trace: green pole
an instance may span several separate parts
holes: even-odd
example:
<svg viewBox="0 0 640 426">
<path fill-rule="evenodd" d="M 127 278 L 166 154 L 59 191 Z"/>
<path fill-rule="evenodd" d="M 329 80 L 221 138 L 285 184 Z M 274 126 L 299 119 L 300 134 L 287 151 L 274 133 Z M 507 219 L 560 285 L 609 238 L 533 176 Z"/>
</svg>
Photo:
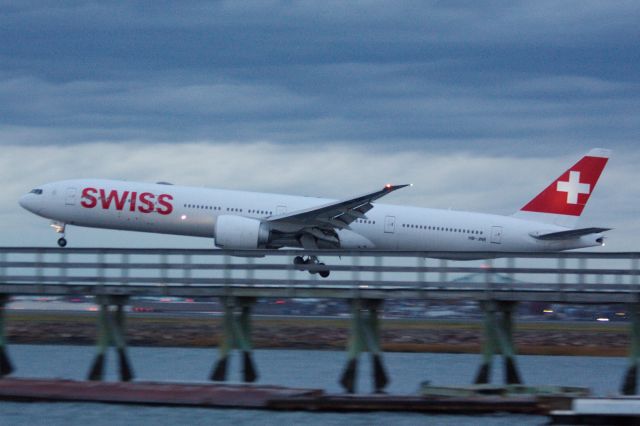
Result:
<svg viewBox="0 0 640 426">
<path fill-rule="evenodd" d="M 219 353 L 218 360 L 209 378 L 213 381 L 225 381 L 227 374 L 228 357 L 231 350 L 234 345 L 233 326 L 234 307 L 233 302 L 230 297 L 221 298 L 224 306 L 224 313 L 222 325 L 222 335 L 219 341 L 218 350 Z"/>
<path fill-rule="evenodd" d="M 0 377 L 3 377 L 13 372 L 14 368 L 6 351 L 7 341 L 6 337 L 5 322 L 5 318 L 6 312 L 5 307 L 8 300 L 8 296 L 4 295 L 0 295 Z"/>
<path fill-rule="evenodd" d="M 629 366 L 625 375 L 621 391 L 625 395 L 633 395 L 637 394 L 637 380 L 638 366 L 640 362 L 640 304 L 630 304 L 628 308 L 630 320 L 630 345 Z"/>
<path fill-rule="evenodd" d="M 506 384 L 521 384 L 522 382 L 516 366 L 516 354 L 513 336 L 513 314 L 516 304 L 515 302 L 502 302 L 498 305 L 501 309 L 502 319 L 499 324 L 498 333 L 501 350 L 504 358 L 505 374 Z"/>
<path fill-rule="evenodd" d="M 494 354 L 496 353 L 497 345 L 495 309 L 494 302 L 486 301 L 480 301 L 480 307 L 483 312 L 483 321 L 484 341 L 482 347 L 482 362 L 474 381 L 475 384 L 485 384 L 489 383 L 492 363 Z"/>
<path fill-rule="evenodd" d="M 121 381 L 131 381 L 133 377 L 133 373 L 128 359 L 125 335 L 125 320 L 124 305 L 126 301 L 126 298 L 117 298 L 116 301 L 117 302 L 115 316 L 110 322 L 111 330 L 111 335 L 116 346 L 119 362 L 119 370 Z"/>
<path fill-rule="evenodd" d="M 389 382 L 388 376 L 385 370 L 382 360 L 382 352 L 380 342 L 379 308 L 381 304 L 381 300 L 370 300 L 368 303 L 368 320 L 364 325 L 363 323 L 367 338 L 367 345 L 371 354 L 371 357 L 373 366 L 374 392 L 380 394 Z"/>
<path fill-rule="evenodd" d="M 361 299 L 353 299 L 351 302 L 351 318 L 350 335 L 348 341 L 347 363 L 341 378 L 340 383 L 348 393 L 355 393 L 355 382 L 357 371 L 358 356 L 362 353 L 365 344 L 362 330 Z"/>
<path fill-rule="evenodd" d="M 243 380 L 246 382 L 256 382 L 258 375 L 252 359 L 251 324 L 251 306 L 254 300 L 250 298 L 243 298 L 240 301 L 241 311 L 238 325 L 236 321 L 233 321 L 236 326 L 234 331 L 237 338 L 236 340 L 243 354 Z"/>
<path fill-rule="evenodd" d="M 97 298 L 100 308 L 98 316 L 98 329 L 97 352 L 88 376 L 88 380 L 95 381 L 99 381 L 103 380 L 104 374 L 104 366 L 106 358 L 106 354 L 110 340 L 108 320 L 109 310 L 109 306 L 105 296 L 98 296 Z"/>
</svg>

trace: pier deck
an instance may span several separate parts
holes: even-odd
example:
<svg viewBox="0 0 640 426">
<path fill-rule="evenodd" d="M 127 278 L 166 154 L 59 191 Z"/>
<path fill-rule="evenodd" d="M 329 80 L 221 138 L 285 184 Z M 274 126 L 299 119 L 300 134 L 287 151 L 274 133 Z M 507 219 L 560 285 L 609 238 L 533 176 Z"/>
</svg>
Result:
<svg viewBox="0 0 640 426">
<path fill-rule="evenodd" d="M 549 399 L 529 395 L 509 397 L 492 396 L 440 397 L 413 395 L 394 395 L 380 394 L 364 395 L 328 394 L 322 390 L 263 385 L 188 383 L 150 382 L 116 382 L 80 381 L 53 379 L 3 378 L 0 382 L 0 400 L 33 402 L 38 401 L 61 402 L 94 402 L 128 404 L 225 408 L 344 412 L 349 411 L 406 411 L 430 413 L 475 414 L 506 412 L 544 415 L 550 411 Z"/>
</svg>

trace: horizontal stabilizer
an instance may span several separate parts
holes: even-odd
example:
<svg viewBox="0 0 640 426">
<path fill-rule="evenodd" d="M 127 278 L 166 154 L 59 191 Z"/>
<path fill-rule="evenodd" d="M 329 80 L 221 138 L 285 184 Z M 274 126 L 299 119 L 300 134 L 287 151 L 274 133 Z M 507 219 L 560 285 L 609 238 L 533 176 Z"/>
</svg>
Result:
<svg viewBox="0 0 640 426">
<path fill-rule="evenodd" d="M 563 231 L 547 233 L 540 234 L 536 233 L 531 233 L 530 235 L 535 238 L 541 240 L 561 240 L 577 238 L 586 235 L 601 233 L 607 231 L 611 230 L 611 228 L 600 228 L 592 227 L 590 228 L 586 228 L 574 229 Z"/>
</svg>

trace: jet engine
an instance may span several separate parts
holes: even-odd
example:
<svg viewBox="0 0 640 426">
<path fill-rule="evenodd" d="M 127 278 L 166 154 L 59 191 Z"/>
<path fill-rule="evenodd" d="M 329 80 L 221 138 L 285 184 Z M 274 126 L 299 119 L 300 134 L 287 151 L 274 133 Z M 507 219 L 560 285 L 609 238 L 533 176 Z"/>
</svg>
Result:
<svg viewBox="0 0 640 426">
<path fill-rule="evenodd" d="M 214 237 L 216 246 L 221 248 L 230 249 L 254 249 L 266 247 L 269 239 L 269 225 L 259 220 L 239 216 L 227 215 L 222 215 L 217 218 Z"/>
</svg>

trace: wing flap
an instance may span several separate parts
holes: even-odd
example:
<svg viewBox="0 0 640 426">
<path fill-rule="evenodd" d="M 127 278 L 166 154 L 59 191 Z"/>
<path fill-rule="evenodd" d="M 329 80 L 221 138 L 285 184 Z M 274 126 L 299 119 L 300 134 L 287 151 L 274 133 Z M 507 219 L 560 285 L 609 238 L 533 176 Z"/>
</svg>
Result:
<svg viewBox="0 0 640 426">
<path fill-rule="evenodd" d="M 578 238 L 585 235 L 595 234 L 600 233 L 611 230 L 611 228 L 602 228 L 593 227 L 587 228 L 572 229 L 564 231 L 555 232 L 547 233 L 531 233 L 530 235 L 535 238 L 541 240 L 561 240 Z"/>
</svg>

